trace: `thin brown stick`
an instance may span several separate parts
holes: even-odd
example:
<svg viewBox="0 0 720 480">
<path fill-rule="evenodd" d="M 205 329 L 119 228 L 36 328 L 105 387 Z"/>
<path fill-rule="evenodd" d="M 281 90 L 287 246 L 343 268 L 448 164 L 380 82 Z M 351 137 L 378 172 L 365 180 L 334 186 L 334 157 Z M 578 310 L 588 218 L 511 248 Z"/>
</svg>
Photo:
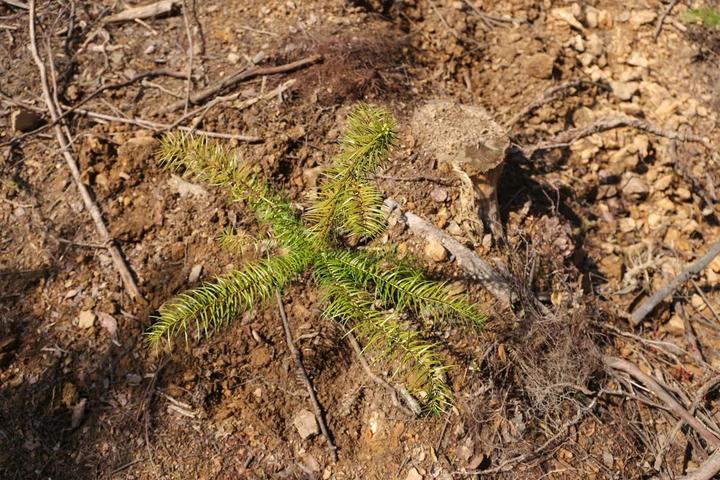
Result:
<svg viewBox="0 0 720 480">
<path fill-rule="evenodd" d="M 426 220 L 408 211 L 403 212 L 399 204 L 391 198 L 387 198 L 384 203 L 392 211 L 397 210 L 400 214 L 402 220 L 413 234 L 424 238 L 433 237 L 439 240 L 442 244 L 454 257 L 458 265 L 484 286 L 488 291 L 505 305 L 511 305 L 515 295 L 508 280 L 487 262 L 456 240 Z"/>
<path fill-rule="evenodd" d="M 687 343 L 688 343 L 688 349 L 695 360 L 701 364 L 705 364 L 705 359 L 703 355 L 700 343 L 695 333 L 689 318 L 685 311 L 684 306 L 680 303 L 676 303 L 676 309 L 683 321 Z"/>
<path fill-rule="evenodd" d="M 28 10 L 29 8 L 28 4 L 25 3 L 18 0 L 2 0 L 5 4 L 18 8 Z"/>
<path fill-rule="evenodd" d="M 337 448 L 327 427 L 323 410 L 315 394 L 314 388 L 309 378 L 302 362 L 302 357 L 300 352 L 296 347 L 294 343 L 292 334 L 279 290 L 276 290 L 276 299 L 286 336 L 286 342 L 296 364 L 296 369 L 298 377 L 302 380 L 309 394 L 311 402 L 321 430 L 327 442 L 333 460 L 337 462 Z"/>
<path fill-rule="evenodd" d="M 720 254 L 720 240 L 711 245 L 707 253 L 702 257 L 686 267 L 681 273 L 674 278 L 666 285 L 639 305 L 629 317 L 629 321 L 634 327 L 643 321 L 646 316 L 660 303 L 668 296 L 675 292 L 679 287 L 695 275 L 699 273 Z"/>
<path fill-rule="evenodd" d="M 151 4 L 134 7 L 129 8 L 117 14 L 110 16 L 105 19 L 105 23 L 116 23 L 140 19 L 145 19 L 155 17 L 161 15 L 170 13 L 175 6 L 180 3 L 180 0 L 160 0 Z"/>
<path fill-rule="evenodd" d="M 0 146 L 4 146 L 18 143 L 26 138 L 40 133 L 53 127 L 82 106 L 105 91 L 119 89 L 128 86 L 137 81 L 162 76 L 166 76 L 174 78 L 185 79 L 185 74 L 165 69 L 158 69 L 137 74 L 129 79 L 119 82 L 105 85 L 97 88 L 80 101 L 74 105 L 65 109 L 57 118 L 38 128 L 32 131 L 13 137 L 9 141 L 3 142 Z M 31 110 L 44 112 L 44 110 L 15 101 L 18 105 Z M 0 93 L 5 101 L 13 101 L 5 95 Z"/>
<path fill-rule="evenodd" d="M 183 115 L 173 122 L 168 128 L 168 130 L 176 127 L 181 124 L 186 120 L 200 114 L 202 119 L 206 115 L 209 110 L 219 104 L 235 100 L 239 97 L 239 93 L 229 95 L 216 97 L 208 103 L 189 112 Z M 233 106 L 236 111 L 240 111 L 251 106 L 260 101 L 280 95 L 285 91 L 296 83 L 296 79 L 291 79 L 268 92 L 243 101 L 238 105 Z M 192 122 L 195 126 L 200 123 L 196 120 Z"/>
<path fill-rule="evenodd" d="M 249 69 L 241 70 L 230 75 L 219 82 L 191 96 L 188 102 L 195 105 L 220 92 L 240 82 L 261 76 L 285 73 L 309 66 L 322 60 L 322 55 L 313 55 L 297 61 L 282 65 L 270 67 L 257 67 Z M 184 100 L 172 103 L 168 106 L 160 111 L 160 113 L 168 113 L 183 107 L 185 103 Z"/>
<path fill-rule="evenodd" d="M 122 253 L 119 248 L 114 242 L 103 220 L 101 212 L 93 200 L 82 180 L 77 164 L 69 149 L 70 144 L 60 124 L 56 123 L 54 127 L 57 140 L 61 148 L 63 156 L 85 205 L 95 224 L 96 228 L 102 239 L 107 245 L 114 265 L 120 276 L 126 289 L 132 298 L 141 303 L 145 302 L 135 282 Z M 31 53 L 39 72 L 44 99 L 52 120 L 56 121 L 60 115 L 60 111 L 51 94 L 45 64 L 38 53 L 35 29 L 35 0 L 30 0 L 29 7 L 29 32 Z"/>
<path fill-rule="evenodd" d="M 653 35 L 653 41 L 657 41 L 662 29 L 664 23 L 666 18 L 671 12 L 672 10 L 678 2 L 678 0 L 672 0 L 667 7 L 659 17 L 657 23 L 655 31 Z"/>
<path fill-rule="evenodd" d="M 691 134 L 685 134 L 675 131 L 662 129 L 641 119 L 619 116 L 599 120 L 589 126 L 585 127 L 570 129 L 561 133 L 549 141 L 527 148 L 524 153 L 529 157 L 536 152 L 556 148 L 562 148 L 567 147 L 578 140 L 599 133 L 619 128 L 628 127 L 633 128 L 651 133 L 655 135 L 678 141 L 700 143 L 710 150 L 712 146 L 707 138 Z"/>
<path fill-rule="evenodd" d="M 192 90 L 192 76 L 194 57 L 194 49 L 193 38 L 187 11 L 187 0 L 183 0 L 183 6 L 182 11 L 183 17 L 183 21 L 186 33 L 188 44 L 188 50 L 187 54 L 188 58 L 187 73 L 186 89 L 184 101 L 184 113 L 187 113 L 189 107 L 191 88 Z"/>
<path fill-rule="evenodd" d="M 707 297 L 695 280 L 691 278 L 691 282 L 694 288 L 706 305 L 710 310 L 714 317 L 717 322 L 720 323 L 720 315 L 717 310 L 712 303 Z"/>
<path fill-rule="evenodd" d="M 449 186 L 457 184 L 459 182 L 459 178 L 444 178 L 437 176 L 421 174 L 413 176 L 400 176 L 381 174 L 376 174 L 372 176 L 378 179 L 382 179 L 406 182 L 414 182 L 427 181 L 443 185 Z"/>
<path fill-rule="evenodd" d="M 602 362 L 609 368 L 626 373 L 640 382 L 663 402 L 667 408 L 680 418 L 698 433 L 707 443 L 715 448 L 720 447 L 720 439 L 715 433 L 711 431 L 696 418 L 686 410 L 684 406 L 677 400 L 655 379 L 641 371 L 637 366 L 626 360 L 617 357 L 605 356 Z"/>
<path fill-rule="evenodd" d="M 720 375 L 719 375 L 712 378 L 708 381 L 697 391 L 694 399 L 688 410 L 691 415 L 694 415 L 696 410 L 707 394 L 720 383 Z M 665 453 L 673 441 L 675 436 L 679 433 L 682 427 L 685 423 L 683 419 L 678 419 L 669 435 L 667 435 L 665 442 L 660 448 L 656 456 L 654 467 L 657 470 L 659 470 L 663 460 Z"/>
<path fill-rule="evenodd" d="M 718 449 L 696 470 L 684 476 L 679 478 L 679 480 L 712 480 L 719 471 L 720 473 L 720 449 Z"/>
<path fill-rule="evenodd" d="M 172 128 L 172 124 L 167 124 L 136 118 L 131 119 L 83 109 L 77 109 L 76 113 L 98 120 L 113 121 L 137 126 L 141 128 L 158 132 L 162 132 Z M 239 134 L 232 134 L 201 130 L 195 130 L 190 127 L 178 126 L 176 128 L 183 131 L 192 132 L 214 138 L 229 139 L 252 143 L 258 143 L 263 142 L 263 138 L 259 137 Z"/>
<path fill-rule="evenodd" d="M 478 16 L 488 27 L 492 27 L 495 25 L 500 25 L 504 23 L 510 23 L 516 25 L 524 23 L 524 21 L 517 19 L 505 16 L 498 16 L 487 14 L 479 10 L 473 3 L 468 0 L 464 0 L 466 5 L 470 7 L 474 14 Z"/>
<path fill-rule="evenodd" d="M 395 404 L 407 414 L 417 416 L 421 414 L 421 408 L 417 400 L 410 395 L 405 388 L 397 389 L 378 375 L 373 372 L 363 354 L 362 349 L 352 332 L 347 332 L 348 341 L 355 352 L 358 360 L 368 376 L 375 382 L 386 389 L 390 394 Z M 405 405 L 399 402 L 398 397 L 402 398 Z"/>
<path fill-rule="evenodd" d="M 508 129 L 515 125 L 520 119 L 541 107 L 562 97 L 565 92 L 563 91 L 573 88 L 577 88 L 584 85 L 592 85 L 602 87 L 605 85 L 599 83 L 580 79 L 572 79 L 549 88 L 545 90 L 539 98 L 526 106 L 509 121 L 505 125 Z"/>
</svg>

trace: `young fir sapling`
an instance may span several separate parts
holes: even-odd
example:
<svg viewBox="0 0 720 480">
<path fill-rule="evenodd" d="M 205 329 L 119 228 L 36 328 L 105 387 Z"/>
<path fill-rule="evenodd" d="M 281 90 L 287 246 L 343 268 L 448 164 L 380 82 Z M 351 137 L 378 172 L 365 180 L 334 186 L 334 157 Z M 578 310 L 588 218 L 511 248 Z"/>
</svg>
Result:
<svg viewBox="0 0 720 480">
<path fill-rule="evenodd" d="M 411 392 L 420 398 L 427 412 L 442 412 L 450 405 L 451 395 L 445 379 L 446 366 L 439 355 L 439 345 L 425 338 L 416 319 L 438 322 L 460 320 L 479 328 L 487 317 L 464 297 L 443 283 L 428 279 L 421 270 L 406 262 L 389 260 L 386 256 L 346 245 L 373 239 L 385 229 L 385 215 L 382 206 L 382 196 L 369 177 L 386 162 L 397 133 L 395 121 L 385 109 L 361 104 L 349 114 L 347 131 L 341 141 L 341 152 L 325 173 L 312 203 L 302 217 L 297 214 L 287 199 L 262 179 L 257 169 L 244 163 L 226 147 L 202 137 L 181 133 L 167 135 L 161 144 L 160 163 L 170 171 L 184 170 L 186 175 L 229 190 L 232 201 L 243 201 L 256 215 L 260 223 L 268 227 L 269 238 L 261 241 L 272 247 L 272 255 L 245 263 L 243 267 L 179 295 L 160 307 L 158 316 L 147 335 L 152 344 L 178 336 L 207 336 L 263 302 L 307 271 L 321 292 L 325 317 L 336 320 L 355 333 L 372 353 L 395 367 L 395 373 L 408 381 Z M 233 251 L 242 251 L 253 241 L 246 236 L 226 231 L 220 237 L 221 244 Z"/>
</svg>

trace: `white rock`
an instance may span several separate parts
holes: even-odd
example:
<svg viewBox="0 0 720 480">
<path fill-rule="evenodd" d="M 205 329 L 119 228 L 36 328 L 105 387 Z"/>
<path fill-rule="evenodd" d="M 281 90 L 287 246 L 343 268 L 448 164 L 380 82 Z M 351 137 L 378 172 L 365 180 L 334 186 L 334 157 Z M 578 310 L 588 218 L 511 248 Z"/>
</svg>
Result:
<svg viewBox="0 0 720 480">
<path fill-rule="evenodd" d="M 614 81 L 610 83 L 614 95 L 621 100 L 626 101 L 631 100 L 634 95 L 638 92 L 639 88 L 639 82 L 626 82 Z"/>
<path fill-rule="evenodd" d="M 202 272 L 203 266 L 202 264 L 197 264 L 193 266 L 191 270 L 188 278 L 188 282 L 191 284 L 196 283 L 199 278 Z"/>
<path fill-rule="evenodd" d="M 647 24 L 654 22 L 657 17 L 656 11 L 651 9 L 641 10 L 635 11 L 630 14 L 630 23 L 636 28 L 641 26 Z"/>
<path fill-rule="evenodd" d="M 557 19 L 562 21 L 566 23 L 572 27 L 583 32 L 584 28 L 582 25 L 575 17 L 572 12 L 572 7 L 567 7 L 565 8 L 556 8 L 551 11 L 551 15 Z"/>
<path fill-rule="evenodd" d="M 78 327 L 83 328 L 91 328 L 94 324 L 96 316 L 91 310 L 83 310 L 78 317 Z"/>
<path fill-rule="evenodd" d="M 625 183 L 622 187 L 622 191 L 624 196 L 635 199 L 641 199 L 645 197 L 649 193 L 649 189 L 647 185 L 643 179 L 636 176 L 631 176 Z"/>
<path fill-rule="evenodd" d="M 407 477 L 406 475 L 406 480 L 423 480 L 423 476 L 418 472 L 418 470 L 414 467 L 408 471 Z"/>
<path fill-rule="evenodd" d="M 232 64 L 236 64 L 238 63 L 240 59 L 240 55 L 236 53 L 232 52 L 228 54 L 227 58 L 228 62 Z"/>
<path fill-rule="evenodd" d="M 636 51 L 635 50 L 627 60 L 626 63 L 630 65 L 640 67 L 647 68 L 649 65 L 649 61 L 643 55 Z"/>
<path fill-rule="evenodd" d="M 319 429 L 315 415 L 311 412 L 305 409 L 303 409 L 296 414 L 293 421 L 294 425 L 303 440 L 314 436 L 319 433 Z"/>
<path fill-rule="evenodd" d="M 431 260 L 435 262 L 441 262 L 447 259 L 448 255 L 448 252 L 439 240 L 431 236 L 427 241 L 424 251 L 425 255 Z"/>
</svg>

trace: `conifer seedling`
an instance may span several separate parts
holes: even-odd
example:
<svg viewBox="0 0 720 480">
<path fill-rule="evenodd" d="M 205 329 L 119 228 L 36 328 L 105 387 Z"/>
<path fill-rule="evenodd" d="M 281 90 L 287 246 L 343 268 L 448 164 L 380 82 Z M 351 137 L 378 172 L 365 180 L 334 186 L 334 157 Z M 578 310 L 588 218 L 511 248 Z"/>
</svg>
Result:
<svg viewBox="0 0 720 480">
<path fill-rule="evenodd" d="M 371 181 L 372 173 L 386 163 L 397 134 L 395 121 L 384 108 L 360 104 L 349 114 L 347 131 L 341 141 L 341 150 L 323 176 L 311 205 L 299 216 L 284 196 L 270 187 L 255 168 L 244 163 L 227 147 L 203 137 L 184 133 L 169 134 L 162 141 L 159 158 L 162 165 L 170 171 L 183 171 L 186 176 L 228 189 L 232 200 L 244 202 L 268 230 L 269 237 L 260 241 L 273 247 L 267 257 L 245 263 L 242 267 L 201 286 L 183 293 L 161 306 L 158 316 L 147 334 L 151 344 L 181 336 L 188 340 L 190 336 L 205 337 L 271 298 L 276 290 L 281 291 L 306 271 L 321 293 L 325 317 L 337 321 L 358 336 L 375 360 L 386 362 L 420 400 L 427 413 L 443 412 L 450 405 L 451 395 L 446 380 L 447 367 L 442 360 L 437 342 L 432 341 L 423 329 L 423 322 L 463 321 L 473 328 L 481 327 L 486 317 L 473 303 L 445 283 L 428 279 L 423 271 L 410 263 L 349 245 L 370 241 L 382 232 L 386 225 L 381 193 Z M 256 246 L 248 245 L 248 236 L 226 231 L 221 236 L 221 245 L 237 251 Z"/>
</svg>

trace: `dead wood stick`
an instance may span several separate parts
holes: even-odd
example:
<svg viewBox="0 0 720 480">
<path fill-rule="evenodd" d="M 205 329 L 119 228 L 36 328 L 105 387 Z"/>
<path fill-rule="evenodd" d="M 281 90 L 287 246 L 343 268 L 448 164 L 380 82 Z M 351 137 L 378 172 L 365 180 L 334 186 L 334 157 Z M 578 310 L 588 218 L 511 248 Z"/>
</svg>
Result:
<svg viewBox="0 0 720 480">
<path fill-rule="evenodd" d="M 194 59 L 194 50 L 193 37 L 187 12 L 187 0 L 182 0 L 183 22 L 185 27 L 188 44 L 187 51 L 188 60 L 187 69 L 187 74 L 186 89 L 184 101 L 184 113 L 187 113 L 189 106 L 189 102 L 192 86 L 192 75 Z"/>
<path fill-rule="evenodd" d="M 103 21 L 106 23 L 116 23 L 135 20 L 138 19 L 145 19 L 170 13 L 175 6 L 181 3 L 180 0 L 161 0 L 150 4 L 129 8 L 117 14 L 108 17 Z"/>
<path fill-rule="evenodd" d="M 395 200 L 388 198 L 383 202 L 391 211 L 396 210 L 400 213 L 402 220 L 413 234 L 423 238 L 434 237 L 454 256 L 458 265 L 484 286 L 488 291 L 505 305 L 511 305 L 515 295 L 508 280 L 499 272 L 476 254 L 456 240 L 426 220 L 408 211 L 403 212 L 400 206 Z"/>
<path fill-rule="evenodd" d="M 85 207 L 89 212 L 102 239 L 107 245 L 114 265 L 120 276 L 126 289 L 132 298 L 141 303 L 145 302 L 136 284 L 122 253 L 119 248 L 114 242 L 103 220 L 101 212 L 93 200 L 82 180 L 77 164 L 69 149 L 71 145 L 58 122 L 54 127 L 57 140 L 61 148 L 63 156 L 84 203 Z M 35 0 L 30 0 L 29 7 L 29 22 L 30 50 L 39 72 L 44 99 L 52 120 L 56 121 L 60 115 L 60 108 L 55 102 L 50 90 L 45 64 L 41 58 L 37 49 L 35 26 Z"/>
<path fill-rule="evenodd" d="M 290 72 L 310 65 L 318 62 L 322 60 L 322 55 L 313 55 L 297 61 L 282 65 L 269 67 L 257 67 L 249 69 L 241 70 L 230 75 L 213 85 L 190 96 L 189 103 L 193 104 L 197 104 L 214 95 L 240 82 L 252 79 L 256 77 Z M 160 111 L 160 113 L 169 113 L 185 106 L 185 100 L 172 103 L 168 106 Z"/>
<path fill-rule="evenodd" d="M 635 118 L 623 116 L 618 116 L 599 120 L 589 126 L 585 127 L 570 129 L 561 133 L 549 141 L 527 148 L 524 152 L 529 158 L 534 152 L 556 148 L 564 148 L 581 139 L 595 134 L 623 127 L 629 127 L 648 132 L 661 137 L 686 142 L 693 142 L 700 143 L 710 150 L 712 146 L 707 138 L 692 134 L 683 134 L 676 131 L 663 129 L 643 120 Z"/>
<path fill-rule="evenodd" d="M 2 143 L 0 146 L 4 146 L 17 143 L 28 137 L 35 135 L 53 127 L 80 107 L 94 98 L 104 91 L 118 89 L 125 87 L 137 81 L 162 76 L 166 76 L 174 78 L 185 79 L 186 75 L 182 73 L 164 69 L 158 69 L 137 74 L 129 79 L 119 82 L 105 85 L 97 88 L 77 103 L 63 111 L 58 118 L 34 130 L 12 138 L 8 141 Z M 10 102 L 31 110 L 44 113 L 44 110 L 20 103 L 11 99 L 0 92 L 0 97 Z"/>
<path fill-rule="evenodd" d="M 193 110 L 183 115 L 173 122 L 167 129 L 175 128 L 189 118 L 202 114 L 201 118 L 205 116 L 209 110 L 218 104 L 235 100 L 239 97 L 240 92 L 229 95 L 216 97 L 208 103 Z M 272 98 L 281 94 L 296 83 L 296 79 L 292 79 L 285 82 L 274 89 L 264 94 L 253 97 L 232 106 L 235 110 L 240 111 L 253 105 L 259 101 Z M 198 125 L 199 121 L 195 120 L 192 124 Z"/>
<path fill-rule="evenodd" d="M 131 119 L 83 109 L 76 109 L 75 112 L 93 119 L 118 122 L 137 126 L 141 128 L 158 132 L 162 132 L 172 128 L 172 124 L 167 124 L 136 118 Z M 252 143 L 259 143 L 264 141 L 261 137 L 251 136 L 239 134 L 233 134 L 193 129 L 191 127 L 177 126 L 176 128 L 183 131 L 191 132 L 213 138 L 229 139 Z"/>
<path fill-rule="evenodd" d="M 302 357 L 300 352 L 296 347 L 294 343 L 292 334 L 279 290 L 276 290 L 276 300 L 280 313 L 286 337 L 287 344 L 296 364 L 297 375 L 303 382 L 309 394 L 311 402 L 321 430 L 327 442 L 333 460 L 337 462 L 337 448 L 334 443 L 326 424 L 323 410 L 315 394 L 314 388 L 309 378 L 302 362 Z"/>
<path fill-rule="evenodd" d="M 657 41 L 662 29 L 664 23 L 666 18 L 671 12 L 674 7 L 677 4 L 678 0 L 672 0 L 667 7 L 663 12 L 658 19 L 655 31 L 653 35 L 653 41 Z"/>
<path fill-rule="evenodd" d="M 633 326 L 637 326 L 655 307 L 684 283 L 695 275 L 699 273 L 720 254 L 720 240 L 711 245 L 707 253 L 702 257 L 686 267 L 684 270 L 661 289 L 641 303 L 629 317 L 629 321 Z"/>
<path fill-rule="evenodd" d="M 720 449 L 718 449 L 696 470 L 684 476 L 679 478 L 679 480 L 712 480 L 719 471 L 720 473 Z"/>
<path fill-rule="evenodd" d="M 690 279 L 691 283 L 692 283 L 694 288 L 698 294 L 705 303 L 710 310 L 714 317 L 717 322 L 720 323 L 720 315 L 717 310 L 712 303 L 708 298 L 694 279 Z"/>
<path fill-rule="evenodd" d="M 28 10 L 29 8 L 28 4 L 25 3 L 17 0 L 2 0 L 5 4 L 18 8 Z"/>
<path fill-rule="evenodd" d="M 362 349 L 352 332 L 347 332 L 348 341 L 354 350 L 359 361 L 368 376 L 379 385 L 385 388 L 390 394 L 397 406 L 406 413 L 411 415 L 418 416 L 421 412 L 421 407 L 415 398 L 410 395 L 405 388 L 396 388 L 379 376 L 373 372 L 363 354 Z M 400 396 L 407 407 L 403 406 L 398 400 Z"/>
<path fill-rule="evenodd" d="M 691 415 L 694 415 L 697 408 L 707 394 L 720 383 L 720 375 L 714 377 L 707 382 L 697 391 L 694 399 L 688 411 Z M 674 438 L 685 423 L 683 419 L 679 419 L 676 423 L 657 454 L 654 467 L 659 472 L 665 453 L 673 441 Z"/>
<path fill-rule="evenodd" d="M 710 445 L 717 449 L 720 447 L 720 439 L 696 418 L 677 400 L 662 386 L 655 379 L 641 371 L 637 366 L 626 360 L 617 357 L 605 356 L 603 359 L 604 364 L 611 369 L 623 372 L 629 375 L 642 383 L 646 388 L 657 396 L 664 403 L 667 408 L 680 418 L 692 428 Z"/>
<path fill-rule="evenodd" d="M 577 79 L 572 79 L 549 88 L 545 90 L 541 96 L 536 100 L 529 104 L 518 113 L 509 121 L 505 124 L 506 128 L 510 128 L 516 124 L 521 119 L 539 108 L 560 98 L 563 91 L 572 88 L 577 88 L 584 85 L 592 85 L 607 88 L 604 84 L 587 80 Z"/>
</svg>

